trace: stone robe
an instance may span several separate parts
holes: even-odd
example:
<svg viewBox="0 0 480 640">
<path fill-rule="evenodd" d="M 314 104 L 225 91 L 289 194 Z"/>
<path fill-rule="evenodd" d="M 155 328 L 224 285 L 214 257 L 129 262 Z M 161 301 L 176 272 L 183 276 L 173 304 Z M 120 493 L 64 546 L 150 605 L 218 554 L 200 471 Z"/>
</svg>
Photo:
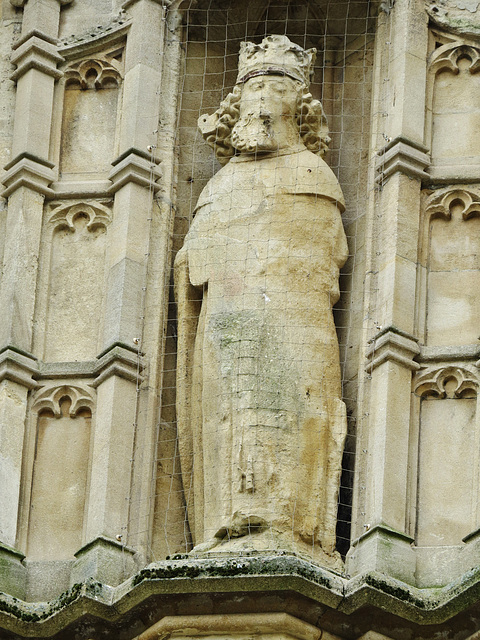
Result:
<svg viewBox="0 0 480 640">
<path fill-rule="evenodd" d="M 341 398 L 341 384 L 337 338 L 331 308 L 339 298 L 338 277 L 348 251 L 340 214 L 344 207 L 340 185 L 326 163 L 301 145 L 297 150 L 255 158 L 244 155 L 234 157 L 208 183 L 197 202 L 196 215 L 174 264 L 178 315 L 177 414 L 182 472 L 190 527 L 195 545 L 214 539 L 248 537 L 248 548 L 255 547 L 262 531 L 271 537 L 262 547 L 319 548 L 328 555 L 334 555 L 337 500 L 346 427 L 345 408 Z"/>
</svg>

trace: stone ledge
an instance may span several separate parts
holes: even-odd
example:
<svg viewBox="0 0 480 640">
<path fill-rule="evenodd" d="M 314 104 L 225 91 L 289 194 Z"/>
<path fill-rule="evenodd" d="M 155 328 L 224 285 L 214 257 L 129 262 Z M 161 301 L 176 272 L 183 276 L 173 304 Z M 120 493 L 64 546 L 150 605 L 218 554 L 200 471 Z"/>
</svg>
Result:
<svg viewBox="0 0 480 640">
<path fill-rule="evenodd" d="M 39 362 L 38 373 L 35 378 L 39 380 L 45 380 L 71 378 L 90 378 L 94 377 L 95 368 L 97 367 L 98 363 L 97 361 L 74 361 L 72 362 Z"/>
<path fill-rule="evenodd" d="M 418 357 L 418 361 L 422 363 L 427 362 L 461 361 L 468 360 L 477 360 L 480 356 L 480 344 L 470 344 L 468 345 L 427 346 L 421 345 L 420 348 L 420 354 Z"/>
<path fill-rule="evenodd" d="M 391 623 L 398 629 L 402 626 L 409 631 L 409 637 L 424 638 L 422 630 L 427 625 L 444 625 L 444 640 L 453 639 L 460 626 L 454 616 L 461 615 L 466 608 L 476 603 L 480 608 L 480 568 L 473 569 L 454 582 L 442 588 L 419 589 L 376 572 L 368 572 L 351 579 L 330 572 L 294 555 L 263 555 L 257 554 L 218 559 L 192 559 L 185 556 L 151 565 L 117 587 L 109 587 L 96 581 L 75 584 L 72 588 L 53 601 L 40 603 L 27 603 L 7 595 L 0 596 L 0 627 L 14 633 L 16 638 L 50 638 L 69 625 L 73 637 L 75 623 L 81 625 L 85 616 L 97 618 L 97 625 L 102 623 L 114 633 L 120 620 L 138 618 L 137 609 L 144 617 L 149 606 L 156 619 L 172 613 L 159 613 L 175 606 L 183 612 L 188 611 L 188 596 L 198 594 L 207 599 L 213 594 L 217 602 L 220 596 L 238 601 L 237 594 L 252 595 L 256 601 L 262 593 L 270 599 L 275 595 L 277 607 L 297 596 L 310 601 L 311 606 L 319 607 L 319 615 L 329 610 L 330 619 L 345 630 L 354 629 L 360 620 L 371 620 L 377 610 L 385 621 L 391 615 Z M 193 601 L 190 606 L 198 607 L 198 599 Z"/>
<path fill-rule="evenodd" d="M 122 5 L 122 9 L 125 10 L 127 9 L 136 3 L 140 1 L 141 0 L 125 0 L 123 4 Z M 150 0 L 153 2 L 159 4 L 163 6 L 164 5 L 168 6 L 171 4 L 171 0 Z"/>
<path fill-rule="evenodd" d="M 112 185 L 111 180 L 61 180 L 53 182 L 51 185 L 54 199 L 79 199 L 108 198 L 108 192 Z"/>
<path fill-rule="evenodd" d="M 318 628 L 286 613 L 259 613 L 255 614 L 226 614 L 200 615 L 186 615 L 166 616 L 139 636 L 133 640 L 157 640 L 161 638 L 186 637 L 191 638 L 205 635 L 212 636 L 222 636 L 220 640 L 228 638 L 235 638 L 242 640 L 260 637 L 271 637 L 270 634 L 276 634 L 272 637 L 282 639 L 286 637 L 302 640 L 328 640 L 333 637 Z"/>
<path fill-rule="evenodd" d="M 432 165 L 428 170 L 428 180 L 424 181 L 428 184 L 441 185 L 463 184 L 467 183 L 471 184 L 480 182 L 480 163 L 473 163 L 470 157 L 463 165 Z"/>
<path fill-rule="evenodd" d="M 25 3 L 26 4 L 27 0 L 10 0 L 10 3 L 15 7 L 20 7 L 18 8 L 24 7 Z M 59 4 L 63 6 L 64 5 L 72 4 L 73 0 L 58 0 Z"/>
</svg>

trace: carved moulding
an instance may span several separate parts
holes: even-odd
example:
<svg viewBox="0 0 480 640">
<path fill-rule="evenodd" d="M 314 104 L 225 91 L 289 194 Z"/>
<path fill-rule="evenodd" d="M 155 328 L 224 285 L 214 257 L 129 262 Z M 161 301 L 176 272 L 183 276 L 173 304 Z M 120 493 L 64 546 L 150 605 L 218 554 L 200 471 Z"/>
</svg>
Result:
<svg viewBox="0 0 480 640">
<path fill-rule="evenodd" d="M 447 398 L 469 398 L 476 397 L 478 388 L 478 375 L 467 367 L 455 366 L 447 366 L 439 368 L 431 368 L 419 372 L 414 381 L 414 395 L 424 398 L 440 399 Z"/>
<path fill-rule="evenodd" d="M 87 217 L 88 221 L 86 227 L 89 231 L 93 231 L 100 227 L 106 228 L 111 221 L 112 217 L 110 209 L 104 203 L 88 201 L 71 204 L 64 204 L 52 203 L 51 207 L 53 210 L 48 220 L 55 230 L 60 230 L 65 229 L 75 233 L 75 227 L 74 222 L 77 217 L 82 216 Z"/>
<path fill-rule="evenodd" d="M 95 391 L 90 386 L 73 384 L 65 384 L 58 386 L 44 386 L 35 393 L 32 402 L 32 411 L 39 413 L 43 410 L 51 410 L 56 418 L 61 417 L 62 413 L 60 402 L 63 398 L 68 397 L 71 401 L 69 412 L 70 417 L 74 418 L 81 409 L 87 408 L 92 411 L 95 404 Z"/>
<path fill-rule="evenodd" d="M 462 205 L 462 216 L 465 221 L 475 216 L 480 216 L 480 195 L 469 189 L 463 188 L 449 188 L 434 193 L 427 199 L 425 212 L 428 219 L 435 217 L 442 217 L 448 220 L 451 219 L 451 210 L 454 205 Z"/>
<path fill-rule="evenodd" d="M 120 71 L 112 62 L 97 58 L 92 58 L 71 64 L 65 71 L 65 83 L 67 88 L 94 89 L 114 88 L 119 86 L 122 78 Z"/>
<path fill-rule="evenodd" d="M 467 58 L 472 61 L 468 69 L 472 74 L 478 72 L 480 68 L 480 48 L 473 45 L 456 41 L 444 45 L 435 50 L 432 55 L 430 60 L 429 69 L 434 75 L 443 70 L 449 70 L 455 74 L 459 74 L 459 68 L 458 64 L 459 60 Z"/>
<path fill-rule="evenodd" d="M 413 178 L 424 180 L 430 176 L 425 172 L 430 163 L 430 158 L 425 147 L 419 145 L 405 138 L 398 137 L 393 140 L 389 141 L 383 148 L 378 151 L 375 163 L 376 176 L 374 181 L 381 186 L 393 174 L 398 171 Z"/>
<path fill-rule="evenodd" d="M 395 327 L 387 327 L 381 331 L 371 339 L 369 348 L 366 355 L 368 361 L 365 369 L 367 373 L 372 373 L 378 366 L 391 361 L 413 371 L 417 370 L 421 366 L 413 360 L 420 353 L 420 349 L 418 345 L 418 340 L 409 334 Z"/>
</svg>

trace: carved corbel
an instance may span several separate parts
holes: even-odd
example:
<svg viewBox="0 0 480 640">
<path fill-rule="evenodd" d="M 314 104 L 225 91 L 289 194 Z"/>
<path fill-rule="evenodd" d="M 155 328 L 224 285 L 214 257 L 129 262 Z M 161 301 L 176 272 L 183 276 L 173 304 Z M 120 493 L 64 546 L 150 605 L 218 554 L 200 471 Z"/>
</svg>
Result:
<svg viewBox="0 0 480 640">
<path fill-rule="evenodd" d="M 434 398 L 438 399 L 447 398 L 469 398 L 476 397 L 478 386 L 478 376 L 467 368 L 459 366 L 447 366 L 442 368 L 430 369 L 420 372 L 414 380 L 414 391 L 415 395 L 425 398 Z"/>
<path fill-rule="evenodd" d="M 419 369 L 420 365 L 412 359 L 420 353 L 418 341 L 407 333 L 393 327 L 388 327 L 380 332 L 372 339 L 370 348 L 367 352 L 367 357 L 369 361 L 365 369 L 369 373 L 385 362 L 392 361 L 406 368 L 414 371 Z"/>
<path fill-rule="evenodd" d="M 63 385 L 47 386 L 43 387 L 36 392 L 32 401 L 32 410 L 39 413 L 43 410 L 50 410 L 56 418 L 62 417 L 62 410 L 60 404 L 62 399 L 66 397 L 70 398 L 71 404 L 69 410 L 70 417 L 74 419 L 80 410 L 86 408 L 92 411 L 95 405 L 95 391 L 90 387 L 86 385 L 63 384 Z"/>
</svg>

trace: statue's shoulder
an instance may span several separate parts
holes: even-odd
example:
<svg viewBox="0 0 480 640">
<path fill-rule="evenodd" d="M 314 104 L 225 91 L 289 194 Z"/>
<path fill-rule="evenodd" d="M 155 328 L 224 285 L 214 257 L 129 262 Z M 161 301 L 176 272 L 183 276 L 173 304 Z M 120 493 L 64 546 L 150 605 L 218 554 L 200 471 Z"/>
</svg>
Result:
<svg viewBox="0 0 480 640">
<path fill-rule="evenodd" d="M 229 162 L 225 165 L 211 177 L 201 192 L 195 208 L 197 210 L 202 207 L 211 202 L 214 196 L 224 191 L 229 191 L 234 172 L 234 166 Z"/>
<path fill-rule="evenodd" d="M 286 157 L 295 171 L 296 184 L 295 185 L 295 193 L 309 193 L 326 197 L 338 203 L 338 204 L 343 211 L 345 207 L 344 197 L 338 180 L 332 170 L 322 158 L 306 149 L 298 153 Z"/>
</svg>

